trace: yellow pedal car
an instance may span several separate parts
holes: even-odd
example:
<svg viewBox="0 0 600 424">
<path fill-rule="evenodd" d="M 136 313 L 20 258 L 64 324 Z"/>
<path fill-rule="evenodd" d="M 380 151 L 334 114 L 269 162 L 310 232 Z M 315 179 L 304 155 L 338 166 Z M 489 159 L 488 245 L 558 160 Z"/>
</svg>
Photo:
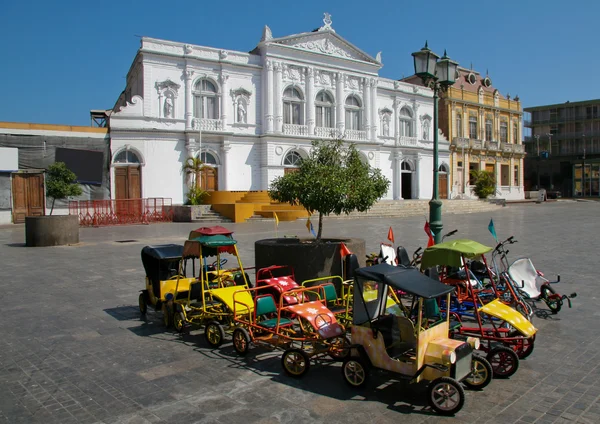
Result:
<svg viewBox="0 0 600 424">
<path fill-rule="evenodd" d="M 173 296 L 167 299 L 166 306 L 167 314 L 171 314 L 174 327 L 180 332 L 194 325 L 204 326 L 206 340 L 212 347 L 218 347 L 224 342 L 225 332 L 233 332 L 234 312 L 234 293 L 249 289 L 248 277 L 244 270 L 236 245 L 236 241 L 232 236 L 232 232 L 219 226 L 198 229 L 192 232 L 183 247 L 181 267 L 188 260 L 192 260 L 192 273 L 199 275 L 189 283 L 184 271 L 180 272 L 181 279 L 175 278 L 175 287 Z M 237 268 L 231 269 L 222 269 L 227 254 L 237 261 Z M 251 305 L 249 310 L 242 310 L 238 307 L 236 313 L 241 314 L 252 313 Z M 253 302 L 248 293 L 243 300 L 250 306 Z M 212 265 L 208 265 L 208 259 L 216 256 L 216 260 Z M 196 260 L 199 264 L 196 270 Z"/>
<path fill-rule="evenodd" d="M 145 282 L 145 289 L 141 290 L 139 297 L 139 309 L 141 314 L 145 315 L 149 305 L 156 311 L 161 310 L 165 312 L 166 305 L 169 299 L 173 298 L 177 289 L 179 299 L 183 299 L 188 297 L 187 291 L 188 291 L 191 283 L 195 281 L 195 278 L 187 278 L 185 275 L 185 267 L 182 263 L 183 246 L 176 244 L 163 244 L 165 245 L 146 246 L 142 249 L 141 254 L 142 263 L 144 267 L 146 275 Z M 171 316 L 167 313 L 162 316 L 167 328 L 170 324 Z"/>
<path fill-rule="evenodd" d="M 427 391 L 429 403 L 434 410 L 441 414 L 450 415 L 459 411 L 464 404 L 465 394 L 461 383 L 474 388 L 481 389 L 491 382 L 492 374 L 491 367 L 484 358 L 472 354 L 479 346 L 479 339 L 470 337 L 466 342 L 449 339 L 449 317 L 434 323 L 426 323 L 425 302 L 445 295 L 448 299 L 454 288 L 433 280 L 415 269 L 383 264 L 357 269 L 354 276 L 353 323 L 351 330 L 351 352 L 342 365 L 343 377 L 350 386 L 359 387 L 366 384 L 371 368 L 393 373 L 394 377 L 416 383 L 423 381 L 429 382 Z M 387 304 L 388 290 L 399 290 L 405 293 L 401 299 L 412 298 L 411 307 L 390 309 Z M 407 316 L 406 311 L 411 311 Z"/>
</svg>

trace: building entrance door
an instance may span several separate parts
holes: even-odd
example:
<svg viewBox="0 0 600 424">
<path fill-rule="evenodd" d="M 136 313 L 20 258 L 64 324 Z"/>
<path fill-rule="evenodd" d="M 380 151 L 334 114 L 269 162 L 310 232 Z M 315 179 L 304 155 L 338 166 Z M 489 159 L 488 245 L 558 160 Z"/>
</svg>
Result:
<svg viewBox="0 0 600 424">
<path fill-rule="evenodd" d="M 44 179 L 42 173 L 14 173 L 12 177 L 13 215 L 13 223 L 25 223 L 25 216 L 41 216 L 45 215 L 45 200 Z"/>
<path fill-rule="evenodd" d="M 202 169 L 201 182 L 201 188 L 205 191 L 218 191 L 218 175 L 217 168 L 212 167 L 208 166 L 204 166 Z"/>
<path fill-rule="evenodd" d="M 404 172 L 400 175 L 402 175 L 401 180 L 401 195 L 403 199 L 412 199 L 412 172 Z"/>
<path fill-rule="evenodd" d="M 123 166 L 115 168 L 115 188 L 116 210 L 117 215 L 122 216 L 136 216 L 140 215 L 142 211 L 141 188 L 141 171 L 140 166 Z"/>
<path fill-rule="evenodd" d="M 448 197 L 448 174 L 446 173 L 441 173 L 441 171 L 438 175 L 439 199 L 447 199 Z"/>
</svg>

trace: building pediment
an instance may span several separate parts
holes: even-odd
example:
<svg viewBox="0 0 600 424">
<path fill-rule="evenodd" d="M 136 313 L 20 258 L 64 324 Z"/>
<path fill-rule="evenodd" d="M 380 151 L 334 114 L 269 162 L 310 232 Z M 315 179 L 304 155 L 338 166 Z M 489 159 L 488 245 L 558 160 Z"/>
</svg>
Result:
<svg viewBox="0 0 600 424">
<path fill-rule="evenodd" d="M 338 35 L 332 30 L 320 30 L 313 32 L 300 34 L 279 38 L 274 38 L 265 42 L 265 46 L 272 45 L 284 46 L 293 49 L 301 50 L 317 54 L 336 57 L 344 59 L 359 61 L 381 66 L 381 63 L 371 56 L 361 50 Z"/>
</svg>

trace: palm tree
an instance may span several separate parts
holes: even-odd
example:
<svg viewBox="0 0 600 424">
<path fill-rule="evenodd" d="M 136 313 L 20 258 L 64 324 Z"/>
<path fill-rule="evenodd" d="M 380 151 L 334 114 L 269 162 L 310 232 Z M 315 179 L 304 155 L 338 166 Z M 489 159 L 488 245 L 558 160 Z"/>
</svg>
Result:
<svg viewBox="0 0 600 424">
<path fill-rule="evenodd" d="M 204 164 L 200 157 L 189 157 L 185 162 L 182 169 L 187 175 L 193 175 L 195 180 L 193 186 L 196 190 L 200 188 L 201 178 L 201 172 L 204 166 Z"/>
</svg>

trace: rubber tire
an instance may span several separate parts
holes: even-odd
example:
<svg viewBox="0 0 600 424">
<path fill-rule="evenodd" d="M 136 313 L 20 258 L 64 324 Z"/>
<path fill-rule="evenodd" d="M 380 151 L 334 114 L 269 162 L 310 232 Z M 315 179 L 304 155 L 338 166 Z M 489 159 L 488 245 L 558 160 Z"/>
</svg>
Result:
<svg viewBox="0 0 600 424">
<path fill-rule="evenodd" d="M 472 376 L 471 376 L 461 381 L 468 388 L 472 390 L 481 390 L 487 386 L 492 380 L 493 376 L 493 370 L 491 364 L 483 356 L 474 354 L 472 364 L 472 370 L 476 363 L 478 363 L 477 369 L 481 372 L 485 372 L 485 374 L 483 382 L 477 384 L 472 382 Z"/>
<path fill-rule="evenodd" d="M 491 365 L 493 370 L 494 378 L 507 378 L 515 374 L 518 369 L 519 365 L 519 359 L 516 353 L 511 348 L 504 346 L 499 346 L 490 350 L 487 355 L 486 358 Z M 505 358 L 505 362 L 508 357 L 509 361 L 514 365 L 507 370 L 502 368 L 501 366 L 504 362 L 500 363 L 492 358 L 497 355 Z"/>
<path fill-rule="evenodd" d="M 146 315 L 147 309 L 147 305 L 146 296 L 144 292 L 141 292 L 139 296 L 138 302 L 139 308 L 141 315 Z"/>
<path fill-rule="evenodd" d="M 344 344 L 343 350 L 340 352 L 339 350 L 335 351 L 337 353 L 333 353 L 330 348 L 330 350 L 328 354 L 333 360 L 338 361 L 342 361 L 348 357 L 350 353 L 350 344 L 351 344 L 347 337 L 343 336 L 340 336 L 335 338 L 332 340 L 338 339 L 338 338 L 343 340 Z"/>
<path fill-rule="evenodd" d="M 216 348 L 220 347 L 223 343 L 225 338 L 225 332 L 221 324 L 217 321 L 211 321 L 206 324 L 204 333 L 206 341 L 211 347 Z M 214 341 L 210 340 L 211 335 L 218 335 L 218 339 Z M 214 332 L 210 329 L 214 328 Z"/>
<path fill-rule="evenodd" d="M 239 327 L 234 330 L 232 336 L 234 349 L 240 356 L 244 356 L 248 353 L 251 340 L 251 338 L 248 331 L 244 328 Z"/>
<path fill-rule="evenodd" d="M 509 347 L 516 352 L 519 359 L 524 359 L 531 355 L 534 349 L 535 335 L 528 338 L 523 338 L 523 342 L 525 345 L 525 349 L 519 349 L 519 346 L 513 343 L 511 343 Z M 510 336 L 515 336 L 520 333 L 516 332 L 514 334 L 510 334 Z"/>
<path fill-rule="evenodd" d="M 362 387 L 366 385 L 369 379 L 370 367 L 367 363 L 362 357 L 358 356 L 350 356 L 344 360 L 341 368 L 343 377 L 347 384 L 352 387 L 357 388 Z M 355 374 L 362 374 L 362 378 L 354 381 L 350 380 L 348 374 L 349 372 Z"/>
<path fill-rule="evenodd" d="M 300 349 L 293 348 L 291 349 L 287 349 L 283 354 L 281 358 L 281 363 L 283 368 L 287 375 L 296 378 L 300 378 L 308 372 L 310 368 L 310 359 L 308 355 L 304 351 Z M 290 355 L 300 355 L 304 363 L 304 367 L 298 372 L 290 370 L 287 366 L 287 360 Z"/>
<path fill-rule="evenodd" d="M 428 400 L 429 404 L 435 411 L 441 415 L 453 415 L 459 411 L 463 407 L 465 400 L 465 393 L 463 387 L 455 380 L 449 377 L 440 377 L 430 383 L 427 389 L 428 395 Z M 456 405 L 450 409 L 443 409 L 434 401 L 434 397 L 435 389 L 441 384 L 446 385 L 450 385 L 455 390 L 459 397 L 458 401 Z"/>
<path fill-rule="evenodd" d="M 185 317 L 182 311 L 178 310 L 180 308 L 176 308 L 176 312 L 173 315 L 173 325 L 176 331 L 180 333 L 184 330 L 186 322 Z"/>
<path fill-rule="evenodd" d="M 555 295 L 556 293 L 554 289 L 549 285 L 542 285 L 541 292 L 541 297 L 544 301 L 550 310 L 552 314 L 557 314 L 561 310 L 562 306 L 560 299 L 555 302 L 550 303 L 549 299 L 551 295 Z"/>
</svg>

